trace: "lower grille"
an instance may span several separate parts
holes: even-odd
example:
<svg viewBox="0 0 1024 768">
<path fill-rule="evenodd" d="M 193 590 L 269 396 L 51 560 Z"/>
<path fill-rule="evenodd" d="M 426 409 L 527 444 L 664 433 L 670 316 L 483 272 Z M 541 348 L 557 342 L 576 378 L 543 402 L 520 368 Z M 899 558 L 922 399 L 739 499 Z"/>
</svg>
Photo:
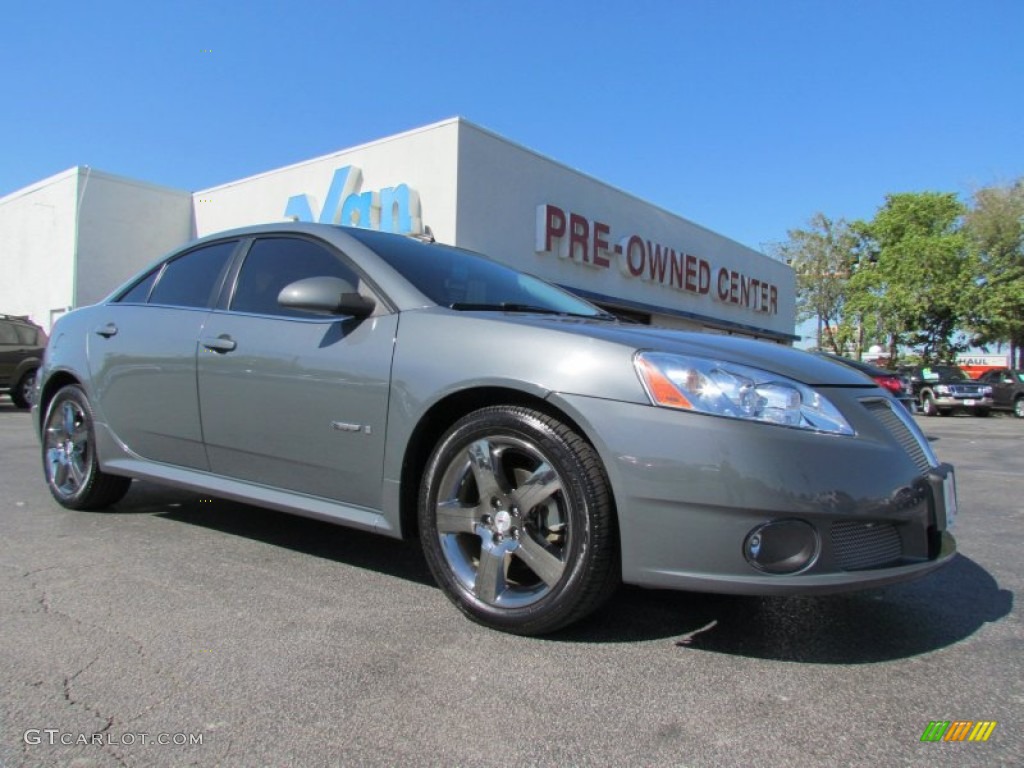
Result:
<svg viewBox="0 0 1024 768">
<path fill-rule="evenodd" d="M 839 565 L 843 570 L 850 571 L 870 569 L 892 564 L 902 557 L 902 542 L 894 524 L 881 523 L 839 522 L 832 524 L 831 535 L 833 548 Z"/>
</svg>

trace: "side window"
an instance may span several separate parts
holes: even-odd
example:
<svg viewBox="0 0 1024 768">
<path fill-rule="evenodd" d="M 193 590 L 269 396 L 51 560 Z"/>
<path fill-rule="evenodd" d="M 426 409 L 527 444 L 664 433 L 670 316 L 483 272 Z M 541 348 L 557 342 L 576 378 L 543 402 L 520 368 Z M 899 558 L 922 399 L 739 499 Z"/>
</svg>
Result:
<svg viewBox="0 0 1024 768">
<path fill-rule="evenodd" d="M 155 269 L 126 292 L 118 299 L 118 303 L 145 303 L 160 271 L 159 269 Z"/>
<path fill-rule="evenodd" d="M 0 344 L 9 344 L 11 345 L 18 344 L 18 339 L 13 324 L 5 322 L 0 322 Z"/>
<path fill-rule="evenodd" d="M 224 267 L 237 245 L 237 241 L 228 241 L 194 249 L 166 264 L 149 298 L 149 304 L 155 304 L 185 307 L 208 307 Z"/>
<path fill-rule="evenodd" d="M 311 277 L 332 276 L 346 280 L 357 290 L 360 282 L 357 274 L 324 246 L 305 239 L 285 237 L 259 239 L 251 247 L 240 269 L 231 309 L 238 312 L 295 317 L 324 317 L 313 313 L 281 307 L 277 302 L 278 295 L 285 286 L 297 280 Z"/>
<path fill-rule="evenodd" d="M 26 346 L 40 346 L 39 332 L 34 326 L 16 324 L 13 327 L 17 336 L 19 343 Z"/>
</svg>

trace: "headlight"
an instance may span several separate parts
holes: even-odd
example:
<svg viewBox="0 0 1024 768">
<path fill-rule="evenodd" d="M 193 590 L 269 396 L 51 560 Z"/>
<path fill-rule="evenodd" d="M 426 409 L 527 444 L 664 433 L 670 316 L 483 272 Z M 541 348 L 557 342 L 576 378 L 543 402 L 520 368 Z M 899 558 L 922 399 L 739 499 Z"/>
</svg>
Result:
<svg viewBox="0 0 1024 768">
<path fill-rule="evenodd" d="M 941 394 L 945 395 L 950 393 L 950 389 L 948 385 L 941 384 L 934 386 L 934 390 L 937 394 Z"/>
<path fill-rule="evenodd" d="M 984 397 L 991 396 L 993 392 L 993 388 L 990 386 L 982 386 L 981 389 L 981 395 Z"/>
<path fill-rule="evenodd" d="M 645 351 L 637 353 L 633 363 L 652 403 L 659 406 L 692 411 L 738 419 L 744 419 L 828 433 L 851 435 L 854 431 L 835 406 L 818 392 L 796 381 L 765 371 L 723 361 L 665 353 Z"/>
</svg>

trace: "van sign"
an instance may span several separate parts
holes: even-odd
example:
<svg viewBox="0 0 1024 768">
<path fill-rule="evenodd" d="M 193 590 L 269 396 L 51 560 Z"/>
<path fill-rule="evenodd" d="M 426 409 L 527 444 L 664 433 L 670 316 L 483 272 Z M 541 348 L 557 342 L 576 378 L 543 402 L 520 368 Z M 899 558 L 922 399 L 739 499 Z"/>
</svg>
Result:
<svg viewBox="0 0 1024 768">
<path fill-rule="evenodd" d="M 284 214 L 285 218 L 294 221 L 315 222 L 358 227 L 402 234 L 422 234 L 422 220 L 419 195 L 405 183 L 375 191 L 361 191 L 362 171 L 354 166 L 346 166 L 335 170 L 322 208 L 318 217 L 314 218 L 313 209 L 314 204 L 309 194 L 301 194 L 289 197 Z"/>
</svg>

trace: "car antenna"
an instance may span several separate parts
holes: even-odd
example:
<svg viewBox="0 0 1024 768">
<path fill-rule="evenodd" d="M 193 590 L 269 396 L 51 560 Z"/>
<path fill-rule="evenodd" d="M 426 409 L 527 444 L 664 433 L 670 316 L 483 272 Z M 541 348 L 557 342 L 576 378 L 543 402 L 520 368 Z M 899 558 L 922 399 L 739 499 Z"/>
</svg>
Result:
<svg viewBox="0 0 1024 768">
<path fill-rule="evenodd" d="M 413 234 L 411 236 L 421 241 L 429 243 L 435 243 L 436 239 L 429 225 L 424 227 L 423 233 Z"/>
</svg>

